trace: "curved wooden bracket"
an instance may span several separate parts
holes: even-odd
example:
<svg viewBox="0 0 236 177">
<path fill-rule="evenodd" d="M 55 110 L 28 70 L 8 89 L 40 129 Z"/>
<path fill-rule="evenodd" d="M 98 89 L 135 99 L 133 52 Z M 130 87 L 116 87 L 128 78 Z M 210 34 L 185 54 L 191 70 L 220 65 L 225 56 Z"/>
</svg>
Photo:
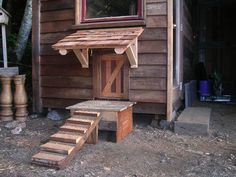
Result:
<svg viewBox="0 0 236 177">
<path fill-rule="evenodd" d="M 127 55 L 131 66 L 131 68 L 138 68 L 138 39 L 136 38 L 127 49 L 126 52 Z"/>
<path fill-rule="evenodd" d="M 59 52 L 61 55 L 65 55 L 69 52 L 65 49 L 60 49 Z"/>
<path fill-rule="evenodd" d="M 126 50 L 128 48 L 114 48 L 115 53 L 118 54 L 123 54 Z"/>
<path fill-rule="evenodd" d="M 116 54 L 123 54 L 125 51 L 127 55 L 131 66 L 131 68 L 137 68 L 138 66 L 138 50 L 137 48 L 138 44 L 138 40 L 136 37 L 134 40 L 128 47 L 124 48 L 115 48 L 114 50 Z"/>
<path fill-rule="evenodd" d="M 75 54 L 80 62 L 82 66 L 82 68 L 89 68 L 89 57 L 88 50 L 90 49 L 75 49 L 73 50 Z"/>
</svg>

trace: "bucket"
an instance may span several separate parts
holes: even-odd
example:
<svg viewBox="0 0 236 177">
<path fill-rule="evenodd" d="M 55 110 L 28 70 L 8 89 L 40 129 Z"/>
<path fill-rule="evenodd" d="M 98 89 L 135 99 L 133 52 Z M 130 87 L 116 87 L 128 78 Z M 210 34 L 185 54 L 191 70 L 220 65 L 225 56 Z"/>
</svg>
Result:
<svg viewBox="0 0 236 177">
<path fill-rule="evenodd" d="M 210 96 L 211 94 L 211 82 L 207 80 L 200 80 L 199 83 L 199 88 L 200 96 Z"/>
</svg>

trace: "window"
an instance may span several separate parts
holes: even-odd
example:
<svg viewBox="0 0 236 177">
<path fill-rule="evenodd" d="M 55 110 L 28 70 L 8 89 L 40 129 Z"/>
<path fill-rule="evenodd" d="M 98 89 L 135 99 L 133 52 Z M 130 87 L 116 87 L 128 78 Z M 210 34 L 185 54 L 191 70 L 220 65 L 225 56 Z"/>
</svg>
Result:
<svg viewBox="0 0 236 177">
<path fill-rule="evenodd" d="M 82 0 L 81 13 L 81 23 L 97 22 L 112 21 L 120 21 L 127 20 L 138 19 L 142 18 L 142 0 Z"/>
</svg>

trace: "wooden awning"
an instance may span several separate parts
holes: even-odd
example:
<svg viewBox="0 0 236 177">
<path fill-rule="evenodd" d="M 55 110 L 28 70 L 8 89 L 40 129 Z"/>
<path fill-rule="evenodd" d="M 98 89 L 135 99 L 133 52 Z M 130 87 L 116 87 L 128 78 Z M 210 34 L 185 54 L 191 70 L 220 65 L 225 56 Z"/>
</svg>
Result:
<svg viewBox="0 0 236 177">
<path fill-rule="evenodd" d="M 74 52 L 84 68 L 89 68 L 89 59 L 88 50 L 91 49 L 108 48 L 112 48 L 118 54 L 122 54 L 126 52 L 132 68 L 138 68 L 138 52 L 137 48 L 138 36 L 143 32 L 143 28 L 139 27 L 135 28 L 118 28 L 104 29 L 84 30 L 80 30 L 66 37 L 58 42 L 52 46 L 55 50 L 59 50 L 60 55 L 66 55 L 70 51 L 74 51 Z"/>
</svg>

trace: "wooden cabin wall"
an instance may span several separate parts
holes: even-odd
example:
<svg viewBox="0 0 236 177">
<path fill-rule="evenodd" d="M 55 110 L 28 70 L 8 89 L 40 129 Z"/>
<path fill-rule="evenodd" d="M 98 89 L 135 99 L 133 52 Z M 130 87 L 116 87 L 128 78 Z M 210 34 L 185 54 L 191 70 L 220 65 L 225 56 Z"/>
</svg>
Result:
<svg viewBox="0 0 236 177">
<path fill-rule="evenodd" d="M 60 56 L 58 52 L 53 50 L 50 46 L 67 35 L 74 32 L 71 27 L 75 22 L 75 13 L 74 4 L 75 0 L 41 0 L 40 19 L 40 57 L 38 57 L 39 65 L 39 77 L 35 76 L 33 80 L 39 80 L 38 85 L 40 89 L 36 90 L 39 95 L 35 98 L 41 107 L 47 107 L 54 108 L 63 107 L 85 100 L 93 98 L 92 73 L 92 65 L 89 66 L 89 69 L 82 69 L 78 60 L 72 53 L 65 56 Z M 130 82 L 129 99 L 139 103 L 134 107 L 134 112 L 141 113 L 166 114 L 167 91 L 167 0 L 146 0 L 145 8 L 146 18 L 146 27 L 138 42 L 139 66 L 137 69 L 130 69 Z"/>
<path fill-rule="evenodd" d="M 51 46 L 53 44 L 67 35 L 72 33 L 71 26 L 74 25 L 74 0 L 41 0 L 40 34 L 40 79 L 41 101 L 43 107 L 48 107 L 52 108 L 65 107 L 79 102 L 83 100 L 92 99 L 92 68 L 86 69 L 82 69 L 81 64 L 72 52 L 66 56 L 61 56 L 58 52 L 53 50 Z"/>
<path fill-rule="evenodd" d="M 136 69 L 130 69 L 130 100 L 133 101 L 140 102 L 134 107 L 134 112 L 143 113 L 166 114 L 167 92 L 167 0 L 146 0 L 146 27 L 142 35 L 140 36 L 139 41 L 138 51 L 139 55 L 139 67 Z"/>
</svg>

